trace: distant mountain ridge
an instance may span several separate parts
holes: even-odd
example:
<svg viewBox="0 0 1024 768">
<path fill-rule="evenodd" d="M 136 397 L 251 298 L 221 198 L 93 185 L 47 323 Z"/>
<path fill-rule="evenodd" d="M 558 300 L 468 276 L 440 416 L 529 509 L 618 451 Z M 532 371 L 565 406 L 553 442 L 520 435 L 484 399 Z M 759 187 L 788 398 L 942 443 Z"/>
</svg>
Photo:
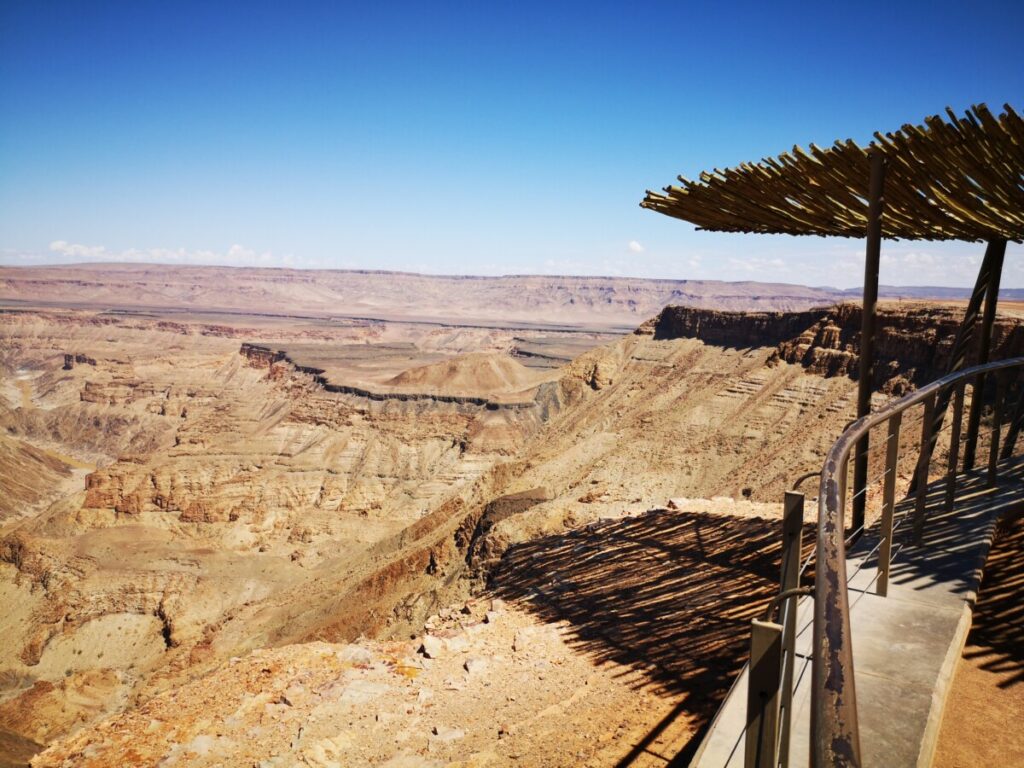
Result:
<svg viewBox="0 0 1024 768">
<path fill-rule="evenodd" d="M 74 265 L 18 267 L 0 266 L 0 303 L 117 308 L 157 308 L 178 310 L 289 314 L 463 323 L 473 321 L 515 321 L 557 325 L 636 326 L 670 304 L 729 311 L 760 310 L 793 311 L 858 299 L 860 291 L 777 283 L 547 275 L 455 276 L 359 270 L 309 270 L 239 267 L 91 263 Z M 956 300 L 968 297 L 970 289 L 882 286 L 879 294 L 884 298 Z M 1024 300 L 1024 290 L 1017 289 L 1001 292 L 1007 298 Z"/>
</svg>

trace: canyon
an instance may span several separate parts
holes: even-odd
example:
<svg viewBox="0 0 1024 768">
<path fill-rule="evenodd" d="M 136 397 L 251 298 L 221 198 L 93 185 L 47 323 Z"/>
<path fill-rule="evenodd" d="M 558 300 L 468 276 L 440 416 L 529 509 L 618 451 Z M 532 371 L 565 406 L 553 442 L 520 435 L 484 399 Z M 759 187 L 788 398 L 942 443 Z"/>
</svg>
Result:
<svg viewBox="0 0 1024 768">
<path fill-rule="evenodd" d="M 813 470 L 854 413 L 859 308 L 811 290 L 724 284 L 688 306 L 679 286 L 601 285 L 586 278 L 529 278 L 518 307 L 492 300 L 503 287 L 478 284 L 461 303 L 422 276 L 388 277 L 392 291 L 367 288 L 368 274 L 308 277 L 275 270 L 229 270 L 110 265 L 94 269 L 4 270 L 0 282 L 0 511 L 0 748 L 7 763 L 36 765 L 385 765 L 616 764 L 671 714 L 673 725 L 656 733 L 665 750 L 682 749 L 707 719 L 742 654 L 736 644 L 755 599 L 723 625 L 710 678 L 665 655 L 702 617 L 681 618 L 658 591 L 668 572 L 681 579 L 717 550 L 759 545 L 721 570 L 721 585 L 765 591 L 774 570 L 773 533 L 785 489 Z M 877 403 L 909 390 L 943 370 L 962 307 L 893 301 L 881 308 Z M 572 600 L 584 592 L 626 605 L 640 594 L 650 601 L 606 626 Z M 1022 354 L 1024 340 L 1019 313 L 1011 309 L 996 321 L 995 356 Z M 641 621 L 653 621 L 658 647 L 634 632 Z M 612 587 L 636 579 L 628 594 Z"/>
</svg>

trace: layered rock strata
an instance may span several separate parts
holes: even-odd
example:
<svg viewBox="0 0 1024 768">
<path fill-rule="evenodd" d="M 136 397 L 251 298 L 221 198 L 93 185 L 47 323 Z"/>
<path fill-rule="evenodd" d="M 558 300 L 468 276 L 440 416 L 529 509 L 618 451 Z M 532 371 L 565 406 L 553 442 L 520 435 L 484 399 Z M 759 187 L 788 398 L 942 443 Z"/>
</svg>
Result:
<svg viewBox="0 0 1024 768">
<path fill-rule="evenodd" d="M 742 348 L 775 346 L 771 362 L 783 361 L 797 364 L 826 377 L 858 375 L 862 311 L 857 304 L 842 304 L 834 307 L 802 312 L 715 312 L 682 307 L 667 307 L 652 324 L 655 339 L 695 338 L 711 344 Z M 878 309 L 874 373 L 875 385 L 887 393 L 900 394 L 948 372 L 952 349 L 963 320 L 963 311 L 959 309 L 916 306 L 896 307 L 889 305 Z M 1002 316 L 994 324 L 990 360 L 1024 355 L 1024 329 L 1018 320 Z M 968 365 L 977 360 L 980 333 L 978 329 L 969 348 Z"/>
</svg>

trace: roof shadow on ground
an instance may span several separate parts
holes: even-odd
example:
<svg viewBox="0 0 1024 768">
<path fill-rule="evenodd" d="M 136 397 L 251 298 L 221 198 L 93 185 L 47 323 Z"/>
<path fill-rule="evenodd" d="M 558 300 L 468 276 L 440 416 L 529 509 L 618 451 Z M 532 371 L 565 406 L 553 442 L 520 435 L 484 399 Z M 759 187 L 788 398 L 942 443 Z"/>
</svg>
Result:
<svg viewBox="0 0 1024 768">
<path fill-rule="evenodd" d="M 573 631 L 569 642 L 599 662 L 617 662 L 642 671 L 641 682 L 667 694 L 681 695 L 680 710 L 705 718 L 712 717 L 748 654 L 750 619 L 762 613 L 778 587 L 781 521 L 657 509 L 642 516 L 595 523 L 569 533 L 541 538 L 510 548 L 493 575 L 492 586 L 499 597 L 519 601 L 545 621 L 568 621 Z M 809 548 L 812 536 L 805 532 L 804 545 Z"/>
<path fill-rule="evenodd" d="M 987 560 L 978 602 L 975 608 L 972 626 L 964 654 L 965 658 L 978 659 L 982 669 L 1000 675 L 999 687 L 1007 687 L 1024 683 L 1024 513 L 1017 513 L 1001 522 Z"/>
</svg>

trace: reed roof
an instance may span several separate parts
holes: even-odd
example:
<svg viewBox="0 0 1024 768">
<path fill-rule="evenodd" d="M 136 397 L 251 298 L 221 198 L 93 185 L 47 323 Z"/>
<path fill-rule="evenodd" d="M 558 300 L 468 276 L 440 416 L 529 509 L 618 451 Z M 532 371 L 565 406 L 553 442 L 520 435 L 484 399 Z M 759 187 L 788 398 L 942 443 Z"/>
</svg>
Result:
<svg viewBox="0 0 1024 768">
<path fill-rule="evenodd" d="M 846 139 L 824 149 L 813 144 L 753 163 L 702 173 L 696 182 L 679 176 L 680 184 L 666 187 L 662 193 L 648 192 L 640 206 L 693 223 L 703 230 L 856 237 L 864 237 L 867 226 L 867 199 L 870 171 L 869 153 L 881 152 L 886 160 L 882 237 L 913 240 L 1024 240 L 1024 119 L 1007 104 L 997 117 L 984 105 L 975 105 L 962 118 L 947 108 L 947 120 L 937 115 L 926 119 L 923 125 L 906 125 L 893 133 L 874 133 L 875 139 L 867 148 Z"/>
</svg>

